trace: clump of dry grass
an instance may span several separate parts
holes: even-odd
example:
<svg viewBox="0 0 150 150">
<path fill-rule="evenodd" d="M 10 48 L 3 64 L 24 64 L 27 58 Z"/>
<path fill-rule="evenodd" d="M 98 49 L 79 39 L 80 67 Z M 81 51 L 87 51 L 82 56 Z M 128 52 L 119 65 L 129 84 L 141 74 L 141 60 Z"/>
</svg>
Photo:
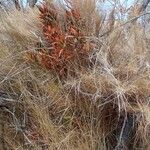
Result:
<svg viewBox="0 0 150 150">
<path fill-rule="evenodd" d="M 120 19 L 116 20 L 115 17 L 118 10 L 114 9 L 108 15 L 108 21 L 106 21 L 96 7 L 96 1 L 92 0 L 80 1 L 66 1 L 69 3 L 67 11 L 62 5 L 57 6 L 53 2 L 38 9 L 30 9 L 25 12 L 16 10 L 7 14 L 0 15 L 2 21 L 0 29 L 2 36 L 0 46 L 0 63 L 1 67 L 0 76 L 0 113 L 1 111 L 0 133 L 2 136 L 0 146 L 1 149 L 47 149 L 52 150 L 59 149 L 70 150 L 129 149 L 149 149 L 149 137 L 150 123 L 149 119 L 150 81 L 150 59 L 149 38 L 144 32 L 145 30 L 139 22 L 138 18 L 142 16 L 140 11 L 136 11 L 136 6 L 130 11 L 130 15 L 127 21 Z M 71 40 L 66 41 L 66 37 L 71 37 Z M 86 54 L 81 56 L 80 51 Z M 84 46 L 89 47 L 85 51 Z M 62 74 L 66 76 L 62 79 Z M 81 43 L 80 38 L 84 39 Z M 19 27 L 18 23 L 23 25 Z M 62 51 L 62 45 L 64 46 Z"/>
</svg>

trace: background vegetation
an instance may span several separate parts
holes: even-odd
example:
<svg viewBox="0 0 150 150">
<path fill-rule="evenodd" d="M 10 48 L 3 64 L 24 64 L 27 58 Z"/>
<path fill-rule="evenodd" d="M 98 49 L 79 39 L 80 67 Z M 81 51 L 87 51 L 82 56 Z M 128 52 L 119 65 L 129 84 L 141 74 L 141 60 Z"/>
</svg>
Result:
<svg viewBox="0 0 150 150">
<path fill-rule="evenodd" d="M 141 4 L 135 2 L 133 6 L 127 9 L 116 2 L 110 11 L 105 12 L 100 8 L 102 1 L 90 0 L 68 0 L 64 3 L 60 2 L 56 4 L 53 0 L 49 0 L 40 5 L 32 5 L 31 8 L 22 9 L 19 2 L 15 1 L 15 9 L 7 9 L 2 6 L 0 10 L 0 104 L 0 149 L 5 150 L 22 150 L 26 149 L 37 150 L 111 150 L 126 150 L 139 149 L 150 150 L 150 103 L 150 41 L 149 12 L 147 8 L 149 1 L 145 1 Z"/>
</svg>

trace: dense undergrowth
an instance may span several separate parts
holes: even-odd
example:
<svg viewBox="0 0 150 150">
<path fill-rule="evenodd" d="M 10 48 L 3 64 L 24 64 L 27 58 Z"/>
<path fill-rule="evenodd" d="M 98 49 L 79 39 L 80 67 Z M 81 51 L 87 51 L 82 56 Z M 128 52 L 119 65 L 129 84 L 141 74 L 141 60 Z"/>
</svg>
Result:
<svg viewBox="0 0 150 150">
<path fill-rule="evenodd" d="M 71 0 L 66 7 L 60 3 L 56 4 L 52 1 L 39 6 L 38 8 L 28 9 L 24 11 L 16 10 L 9 12 L 1 12 L 0 17 L 0 111 L 0 133 L 1 135 L 0 148 L 6 150 L 16 149 L 47 150 L 101 150 L 142 149 L 146 150 L 150 149 L 150 108 L 149 104 L 150 98 L 150 52 L 149 21 L 143 24 L 142 20 L 144 15 L 140 8 L 136 5 L 125 12 L 127 17 L 123 18 L 119 17 L 122 12 L 114 7 L 105 17 L 104 13 L 97 8 L 96 0 L 75 1 Z"/>
</svg>

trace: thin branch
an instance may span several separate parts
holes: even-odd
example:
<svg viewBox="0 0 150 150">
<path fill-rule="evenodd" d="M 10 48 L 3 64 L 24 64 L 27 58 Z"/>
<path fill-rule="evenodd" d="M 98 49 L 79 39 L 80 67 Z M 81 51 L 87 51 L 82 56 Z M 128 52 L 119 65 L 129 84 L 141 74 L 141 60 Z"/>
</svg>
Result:
<svg viewBox="0 0 150 150">
<path fill-rule="evenodd" d="M 21 10 L 21 7 L 19 3 L 19 0 L 13 0 L 14 3 L 17 10 Z"/>
</svg>

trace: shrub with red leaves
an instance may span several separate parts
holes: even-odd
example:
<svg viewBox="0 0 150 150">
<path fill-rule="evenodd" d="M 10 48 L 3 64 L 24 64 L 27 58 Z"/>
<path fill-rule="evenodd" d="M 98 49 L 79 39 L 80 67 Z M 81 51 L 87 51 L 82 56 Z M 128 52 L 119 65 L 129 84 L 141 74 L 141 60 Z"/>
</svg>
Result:
<svg viewBox="0 0 150 150">
<path fill-rule="evenodd" d="M 59 19 L 58 18 L 58 12 L 54 6 L 53 5 L 47 6 L 48 5 L 43 5 L 43 6 L 39 8 L 40 12 L 40 19 L 42 23 L 42 30 L 46 45 L 42 46 L 39 47 L 37 53 L 29 52 L 30 58 L 38 60 L 38 63 L 48 69 L 54 70 L 55 71 L 60 75 L 64 75 L 70 70 L 74 71 L 73 64 L 78 64 L 79 68 L 87 64 L 88 57 L 91 49 L 92 49 L 92 44 L 88 41 L 87 41 L 85 37 L 85 33 L 83 32 L 81 27 L 85 26 L 80 15 L 78 11 L 73 9 L 71 10 L 65 10 L 64 18 L 66 19 L 64 28 L 63 30 Z"/>
</svg>

